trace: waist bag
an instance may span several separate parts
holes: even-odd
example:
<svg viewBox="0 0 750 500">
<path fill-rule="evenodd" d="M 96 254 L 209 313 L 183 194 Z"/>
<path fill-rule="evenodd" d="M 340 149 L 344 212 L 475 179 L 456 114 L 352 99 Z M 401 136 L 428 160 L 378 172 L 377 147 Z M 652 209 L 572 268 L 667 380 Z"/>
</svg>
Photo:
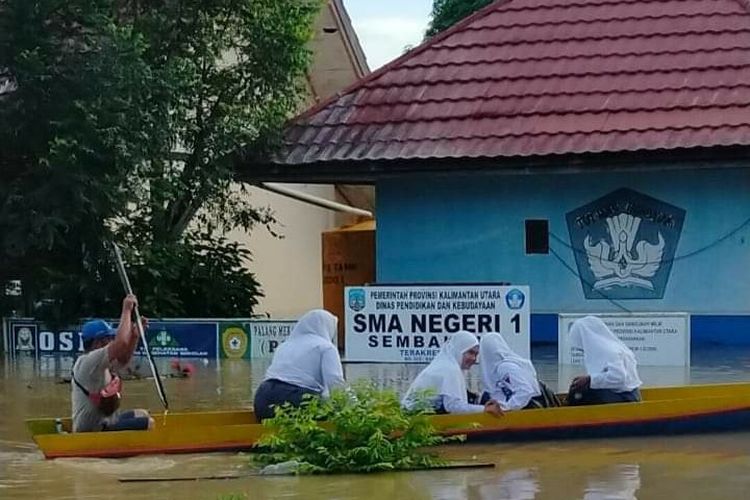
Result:
<svg viewBox="0 0 750 500">
<path fill-rule="evenodd" d="M 108 416 L 114 413 L 120 406 L 122 384 L 121 379 L 117 376 L 113 376 L 109 383 L 98 392 L 89 392 L 73 375 L 72 379 L 75 384 L 89 399 L 103 414 Z"/>
</svg>

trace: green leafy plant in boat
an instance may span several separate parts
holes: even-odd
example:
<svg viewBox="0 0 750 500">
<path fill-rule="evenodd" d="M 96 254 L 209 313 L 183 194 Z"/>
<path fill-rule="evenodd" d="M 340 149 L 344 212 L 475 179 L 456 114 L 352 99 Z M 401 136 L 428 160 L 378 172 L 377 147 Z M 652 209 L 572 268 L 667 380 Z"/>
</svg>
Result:
<svg viewBox="0 0 750 500">
<path fill-rule="evenodd" d="M 253 458 L 259 464 L 268 465 L 292 461 L 297 462 L 296 473 L 370 472 L 396 470 L 414 470 L 446 466 L 446 462 L 424 448 L 461 440 L 463 436 L 446 438 L 438 435 L 427 417 L 433 411 L 425 404 L 413 411 L 402 410 L 397 394 L 389 390 L 378 390 L 372 383 L 359 383 L 346 390 L 335 390 L 328 399 L 308 396 L 299 408 L 287 405 L 276 408 L 275 418 L 264 421 L 264 425 L 273 431 L 263 436 L 258 445 L 263 450 Z"/>
</svg>

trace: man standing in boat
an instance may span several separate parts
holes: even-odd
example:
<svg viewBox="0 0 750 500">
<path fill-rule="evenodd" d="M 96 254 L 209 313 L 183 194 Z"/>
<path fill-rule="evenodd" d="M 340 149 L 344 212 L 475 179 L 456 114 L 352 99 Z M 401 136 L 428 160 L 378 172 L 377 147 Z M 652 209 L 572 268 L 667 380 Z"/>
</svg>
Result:
<svg viewBox="0 0 750 500">
<path fill-rule="evenodd" d="M 94 319 L 85 323 L 82 329 L 84 353 L 76 359 L 72 371 L 71 392 L 73 431 L 78 432 L 134 430 L 147 430 L 153 428 L 154 422 L 146 410 L 141 409 L 118 412 L 120 399 L 121 381 L 115 372 L 119 368 L 127 365 L 135 351 L 139 337 L 138 329 L 132 320 L 132 315 L 137 303 L 137 298 L 133 295 L 128 295 L 124 298 L 118 328 L 114 329 L 109 323 L 102 319 Z M 144 318 L 144 330 L 148 327 Z"/>
</svg>

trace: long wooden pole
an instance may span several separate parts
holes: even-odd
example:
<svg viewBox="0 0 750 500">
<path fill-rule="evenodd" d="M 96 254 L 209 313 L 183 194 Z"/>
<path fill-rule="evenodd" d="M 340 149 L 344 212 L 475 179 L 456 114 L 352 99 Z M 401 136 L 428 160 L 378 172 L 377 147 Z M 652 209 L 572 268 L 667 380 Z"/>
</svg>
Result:
<svg viewBox="0 0 750 500">
<path fill-rule="evenodd" d="M 154 362 L 143 327 L 141 318 L 137 304 L 134 310 L 135 320 L 141 340 L 143 343 L 145 353 L 150 366 L 151 372 L 153 376 L 158 395 L 165 409 L 168 410 L 169 408 L 167 397 L 157 368 Z M 116 243 L 112 242 L 118 273 L 126 293 L 133 294 L 133 292 L 124 264 L 121 251 Z"/>
</svg>

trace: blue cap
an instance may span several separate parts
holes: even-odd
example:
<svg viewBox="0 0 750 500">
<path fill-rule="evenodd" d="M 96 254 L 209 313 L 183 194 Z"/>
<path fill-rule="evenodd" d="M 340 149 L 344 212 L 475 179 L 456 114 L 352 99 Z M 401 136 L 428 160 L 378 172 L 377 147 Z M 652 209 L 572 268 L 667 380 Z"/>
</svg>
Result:
<svg viewBox="0 0 750 500">
<path fill-rule="evenodd" d="M 83 325 L 81 334 L 84 341 L 88 341 L 103 338 L 116 336 L 116 329 L 111 326 L 113 325 L 102 319 L 94 319 L 87 322 Z"/>
</svg>

